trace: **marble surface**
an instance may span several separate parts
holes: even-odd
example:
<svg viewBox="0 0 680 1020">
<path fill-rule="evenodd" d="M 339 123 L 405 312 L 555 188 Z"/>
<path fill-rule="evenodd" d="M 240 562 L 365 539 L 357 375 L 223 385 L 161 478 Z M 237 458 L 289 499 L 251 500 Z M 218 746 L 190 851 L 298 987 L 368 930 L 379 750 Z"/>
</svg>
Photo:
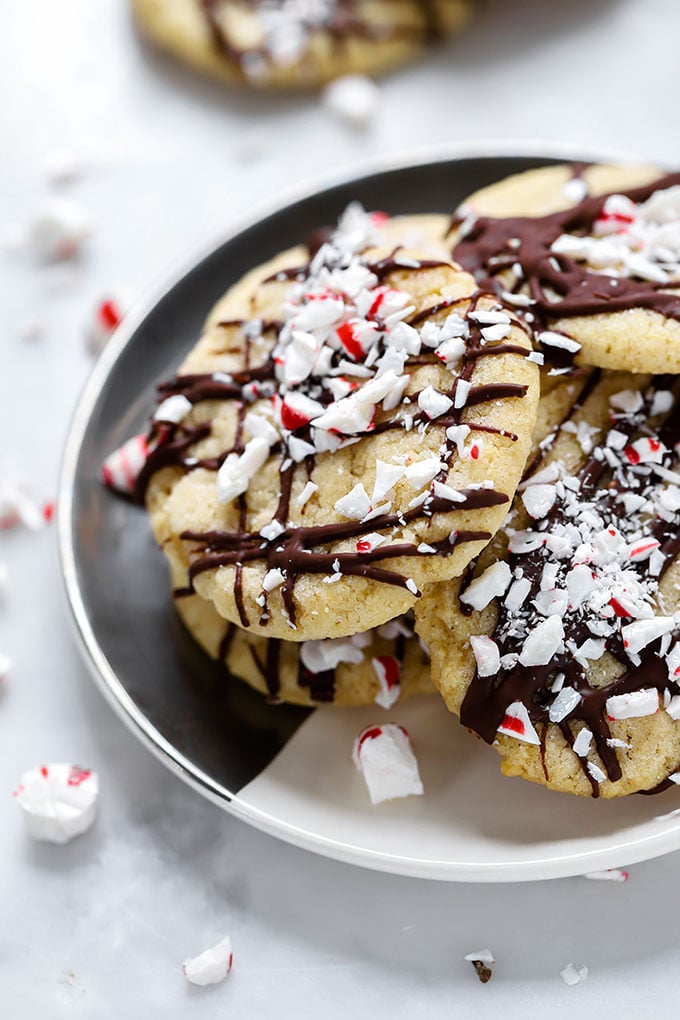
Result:
<svg viewBox="0 0 680 1020">
<path fill-rule="evenodd" d="M 495 887 L 429 883 L 364 871 L 312 856 L 246 827 L 188 789 L 140 747 L 94 689 L 74 646 L 60 580 L 52 527 L 39 532 L 0 532 L 0 560 L 10 568 L 11 587 L 0 609 L 0 649 L 16 663 L 0 697 L 0 1015 L 7 1020 L 72 1017 L 267 1018 L 294 1016 L 457 1017 L 539 1016 L 675 1017 L 679 855 L 632 867 L 627 885 L 573 880 Z M 532 138 L 625 149 L 677 164 L 676 91 L 680 7 L 671 0 L 573 0 L 569 3 L 488 0 L 466 35 L 425 62 L 390 77 L 381 87 L 382 108 L 373 129 L 361 134 L 333 121 L 313 98 L 240 95 L 197 80 L 139 44 L 121 0 L 4 0 L 0 5 L 0 222 L 4 240 L 33 217 L 41 201 L 55 190 L 47 181 L 48 154 L 62 147 L 77 153 L 83 169 L 80 179 L 61 191 L 79 200 L 91 215 L 94 229 L 83 258 L 70 267 L 38 268 L 28 253 L 1 251 L 0 472 L 24 476 L 38 497 L 48 501 L 55 493 L 60 452 L 75 399 L 91 365 L 82 337 L 93 302 L 113 288 L 137 296 L 174 262 L 284 188 L 373 156 L 453 141 Z M 30 843 L 10 793 L 23 769 L 47 760 L 73 760 L 98 769 L 102 782 L 101 817 L 90 834 L 63 848 Z M 216 942 L 226 932 L 234 939 L 236 967 L 226 984 L 209 989 L 190 988 L 181 974 L 181 960 Z M 491 983 L 481 986 L 463 954 L 490 945 L 498 961 Z M 558 973 L 570 961 L 590 967 L 587 982 L 569 989 Z M 45 327 L 42 339 L 22 338 L 35 319 Z"/>
</svg>

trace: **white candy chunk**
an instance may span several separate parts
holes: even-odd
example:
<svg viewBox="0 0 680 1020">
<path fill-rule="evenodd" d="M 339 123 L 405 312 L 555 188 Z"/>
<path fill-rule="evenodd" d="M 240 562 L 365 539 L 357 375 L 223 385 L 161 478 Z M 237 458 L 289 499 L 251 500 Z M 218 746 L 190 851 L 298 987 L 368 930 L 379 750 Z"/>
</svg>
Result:
<svg viewBox="0 0 680 1020">
<path fill-rule="evenodd" d="M 551 615 L 534 628 L 525 640 L 518 660 L 523 666 L 547 665 L 560 648 L 564 639 L 564 628 L 561 618 L 557 615 Z"/>
<path fill-rule="evenodd" d="M 326 109 L 341 120 L 354 127 L 365 127 L 375 115 L 378 107 L 380 93 L 377 85 L 370 79 L 362 75 L 348 75 L 331 81 L 324 89 L 322 93 L 322 102 Z"/>
<path fill-rule="evenodd" d="M 320 673 L 335 669 L 341 663 L 360 664 L 364 658 L 364 654 L 362 650 L 362 642 L 358 642 L 355 638 L 341 638 L 339 639 L 328 639 L 314 640 L 303 642 L 300 647 L 300 656 L 304 666 L 312 673 Z"/>
<path fill-rule="evenodd" d="M 483 610 L 492 600 L 505 594 L 512 580 L 512 573 L 508 563 L 502 560 L 491 565 L 479 576 L 475 578 L 460 596 L 460 601 L 477 611 Z"/>
<path fill-rule="evenodd" d="M 380 685 L 380 689 L 374 700 L 379 705 L 388 711 L 399 699 L 401 692 L 400 680 L 401 666 L 398 659 L 393 656 L 381 656 L 372 658 L 372 665 Z"/>
<path fill-rule="evenodd" d="M 680 720 L 680 695 L 674 695 L 669 699 L 667 704 L 664 705 L 665 710 L 672 719 L 676 720 Z"/>
<path fill-rule="evenodd" d="M 442 468 L 442 463 L 438 457 L 429 457 L 412 464 L 405 469 L 405 476 L 410 485 L 416 490 L 420 490 L 432 480 L 439 472 Z"/>
<path fill-rule="evenodd" d="M 14 794 L 23 811 L 23 815 L 29 834 L 35 839 L 59 844 L 63 844 L 89 829 L 95 820 L 98 797 L 98 777 L 96 773 L 69 764 L 55 763 L 34 768 L 24 774 Z"/>
<path fill-rule="evenodd" d="M 549 709 L 549 715 L 550 721 L 556 723 L 560 722 L 567 717 L 572 710 L 581 702 L 582 698 L 578 691 L 571 687 L 563 687 L 558 693 Z"/>
<path fill-rule="evenodd" d="M 671 390 L 660 390 L 655 391 L 652 400 L 650 410 L 650 415 L 655 416 L 659 414 L 670 412 L 674 402 L 673 394 Z"/>
<path fill-rule="evenodd" d="M 231 453 L 222 464 L 217 474 L 217 497 L 219 502 L 228 502 L 246 491 L 252 478 L 265 463 L 270 453 L 270 448 L 267 441 L 259 437 L 255 437 L 248 441 L 242 454 Z"/>
<path fill-rule="evenodd" d="M 462 493 L 448 485 L 439 481 L 435 481 L 433 485 L 433 492 L 436 497 L 454 503 L 464 503 L 467 497 Z"/>
<path fill-rule="evenodd" d="M 367 515 L 371 508 L 371 502 L 362 483 L 357 483 L 354 487 L 348 494 L 336 501 L 334 508 L 338 513 L 345 517 L 356 520 L 363 520 Z"/>
<path fill-rule="evenodd" d="M 580 343 L 567 335 L 547 330 L 549 331 L 542 331 L 537 334 L 537 340 L 542 344 L 560 349 L 565 350 L 571 353 L 577 353 L 581 348 Z"/>
<path fill-rule="evenodd" d="M 309 480 L 295 500 L 296 504 L 301 507 L 305 505 L 318 489 L 318 485 Z"/>
<path fill-rule="evenodd" d="M 453 405 L 453 401 L 444 394 L 435 389 L 430 385 L 421 391 L 418 397 L 418 405 L 427 417 L 431 420 L 435 419 L 446 413 Z"/>
<path fill-rule="evenodd" d="M 165 399 L 161 403 L 157 408 L 153 416 L 153 420 L 157 422 L 169 422 L 174 424 L 178 424 L 192 411 L 192 404 L 186 397 L 180 394 L 176 394 Z"/>
<path fill-rule="evenodd" d="M 627 871 L 618 869 L 608 869 L 608 870 L 586 873 L 583 877 L 590 880 L 603 881 L 625 882 L 629 879 L 629 874 Z"/>
<path fill-rule="evenodd" d="M 626 415 L 634 414 L 641 410 L 644 402 L 642 394 L 637 390 L 624 390 L 611 395 L 609 399 L 610 406 Z"/>
<path fill-rule="evenodd" d="M 519 555 L 524 555 L 542 547 L 547 541 L 546 537 L 538 532 L 528 531 L 518 531 L 511 535 L 508 544 L 508 548 L 511 553 Z"/>
<path fill-rule="evenodd" d="M 666 657 L 666 663 L 668 671 L 669 680 L 678 682 L 680 675 L 680 642 L 676 642 L 670 649 Z"/>
<path fill-rule="evenodd" d="M 557 615 L 562 616 L 566 613 L 568 601 L 568 596 L 566 591 L 559 589 L 554 590 L 542 590 L 536 596 L 533 603 L 538 612 L 545 616 Z"/>
<path fill-rule="evenodd" d="M 504 601 L 504 605 L 510 612 L 514 612 L 523 605 L 531 590 L 531 584 L 529 580 L 525 578 L 521 578 L 514 581 L 511 585 Z"/>
<path fill-rule="evenodd" d="M 584 726 L 580 730 L 573 743 L 572 749 L 577 756 L 581 757 L 585 757 L 588 753 L 590 749 L 593 737 L 593 733 L 590 729 Z"/>
<path fill-rule="evenodd" d="M 269 420 L 263 415 L 251 411 L 246 414 L 244 421 L 244 426 L 247 433 L 252 437 L 258 437 L 266 440 L 270 447 L 277 443 L 280 437 L 278 432 Z M 314 451 L 312 446 L 311 450 Z"/>
<path fill-rule="evenodd" d="M 376 548 L 387 540 L 387 536 L 376 532 L 365 535 L 357 541 L 357 551 L 361 553 L 369 552 Z"/>
<path fill-rule="evenodd" d="M 444 363 L 450 371 L 460 362 L 466 351 L 466 345 L 464 341 L 461 337 L 451 337 L 440 344 L 435 351 L 435 356 Z"/>
<path fill-rule="evenodd" d="M 404 475 L 404 470 L 403 466 L 390 464 L 380 460 L 376 460 L 376 470 L 375 481 L 371 499 L 373 505 L 378 504 Z"/>
<path fill-rule="evenodd" d="M 562 193 L 572 202 L 576 204 L 580 203 L 588 194 L 588 188 L 584 178 L 573 177 L 562 186 Z"/>
<path fill-rule="evenodd" d="M 49 201 L 37 215 L 31 226 L 29 234 L 29 243 L 37 258 L 47 262 L 72 259 L 77 253 L 90 230 L 88 218 L 81 206 L 71 200 L 63 198 L 56 198 Z"/>
<path fill-rule="evenodd" d="M 588 598 L 597 590 L 597 583 L 592 575 L 592 570 L 584 564 L 581 564 L 576 566 L 566 574 L 566 584 L 570 609 L 574 610 L 579 608 L 587 598 Z"/>
<path fill-rule="evenodd" d="M 489 325 L 481 329 L 481 334 L 484 341 L 488 343 L 497 342 L 509 336 L 511 331 L 511 326 L 508 324 L 496 324 L 494 325 Z"/>
<path fill-rule="evenodd" d="M 508 706 L 501 724 L 496 733 L 507 735 L 534 745 L 540 745 L 540 739 L 530 719 L 526 706 L 521 701 L 516 701 Z"/>
<path fill-rule="evenodd" d="M 657 690 L 653 688 L 649 688 L 610 697 L 606 702 L 606 711 L 609 719 L 624 719 L 635 718 L 655 714 L 659 708 L 659 696 Z"/>
<path fill-rule="evenodd" d="M 373 420 L 375 408 L 374 403 L 357 400 L 357 394 L 353 394 L 330 405 L 325 412 L 312 420 L 312 424 L 315 428 L 350 435 L 367 431 Z M 379 383 L 383 380 L 373 380 Z M 388 378 L 388 372 L 384 378 Z"/>
<path fill-rule="evenodd" d="M 469 426 L 465 424 L 450 426 L 446 428 L 446 435 L 448 440 L 456 445 L 458 455 L 461 457 L 465 455 L 465 441 L 472 431 Z"/>
<path fill-rule="evenodd" d="M 285 573 L 280 568 L 272 568 L 266 572 L 262 583 L 262 587 L 265 592 L 269 592 L 283 585 L 286 579 Z"/>
<path fill-rule="evenodd" d="M 182 966 L 183 972 L 189 982 L 202 986 L 221 982 L 231 971 L 233 963 L 233 955 L 231 939 L 227 936 L 216 945 L 205 951 L 196 957 L 185 959 Z"/>
<path fill-rule="evenodd" d="M 413 327 L 404 322 L 400 322 L 391 328 L 384 341 L 386 348 L 393 348 L 404 353 L 408 356 L 416 356 L 420 353 L 421 347 L 421 339 L 417 330 Z"/>
<path fill-rule="evenodd" d="M 606 780 L 606 776 L 602 769 L 593 762 L 589 761 L 587 764 L 587 771 L 595 781 L 600 784 Z"/>
<path fill-rule="evenodd" d="M 522 494 L 522 500 L 527 511 L 531 517 L 538 520 L 546 517 L 554 505 L 557 495 L 557 491 L 556 486 L 548 484 L 535 484 L 528 487 Z"/>
<path fill-rule="evenodd" d="M 467 954 L 464 956 L 464 960 L 470 962 L 478 961 L 492 966 L 495 962 L 492 952 L 487 948 L 478 951 Z"/>
<path fill-rule="evenodd" d="M 464 407 L 467 401 L 470 391 L 472 387 L 472 383 L 459 377 L 457 379 L 454 395 L 454 406 L 456 409 L 460 409 Z"/>
<path fill-rule="evenodd" d="M 284 526 L 277 520 L 272 520 L 270 523 L 262 528 L 259 533 L 262 537 L 269 541 L 273 540 L 279 537 L 285 530 Z"/>
<path fill-rule="evenodd" d="M 675 622 L 673 617 L 655 617 L 651 619 L 638 620 L 621 628 L 621 633 L 626 651 L 630 654 L 636 654 L 651 643 L 674 629 Z"/>
<path fill-rule="evenodd" d="M 596 661 L 601 658 L 605 651 L 606 647 L 606 643 L 604 639 L 587 638 L 574 652 L 574 658 L 587 669 L 590 661 Z"/>
<path fill-rule="evenodd" d="M 501 669 L 500 654 L 498 646 L 494 640 L 486 635 L 470 636 L 470 642 L 477 665 L 477 670 L 480 677 L 492 676 L 497 674 Z"/>
<path fill-rule="evenodd" d="M 149 451 L 145 436 L 141 434 L 130 439 L 121 447 L 109 455 L 102 464 L 101 473 L 102 480 L 107 487 L 119 492 L 130 494 L 134 491 L 137 479 L 146 462 Z"/>
<path fill-rule="evenodd" d="M 298 385 L 310 377 L 320 349 L 320 341 L 311 333 L 301 330 L 294 330 L 290 339 L 286 344 L 276 348 L 274 352 L 274 357 L 276 361 L 276 375 L 285 385 L 290 387 Z"/>
<path fill-rule="evenodd" d="M 314 445 L 296 436 L 290 435 L 287 441 L 287 448 L 291 458 L 297 464 L 309 456 L 314 456 L 317 451 Z"/>
<path fill-rule="evenodd" d="M 588 968 L 584 965 L 577 970 L 571 962 L 560 972 L 562 978 L 566 985 L 572 986 L 585 981 L 588 975 Z"/>
<path fill-rule="evenodd" d="M 372 803 L 377 804 L 391 799 L 424 794 L 423 786 L 420 778 L 417 761 L 413 753 L 407 732 L 401 727 L 394 724 L 384 725 L 366 728 L 354 742 L 352 758 L 356 767 L 362 772 Z"/>
</svg>

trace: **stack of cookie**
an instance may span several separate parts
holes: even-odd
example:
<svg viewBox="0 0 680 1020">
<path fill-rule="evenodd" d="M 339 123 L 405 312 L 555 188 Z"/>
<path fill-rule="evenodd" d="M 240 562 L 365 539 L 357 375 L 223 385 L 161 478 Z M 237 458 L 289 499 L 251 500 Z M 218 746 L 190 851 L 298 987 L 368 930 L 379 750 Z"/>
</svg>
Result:
<svg viewBox="0 0 680 1020">
<path fill-rule="evenodd" d="M 680 174 L 664 177 L 652 169 L 551 167 L 502 182 L 471 197 L 450 220 L 436 216 L 387 219 L 352 205 L 317 252 L 296 248 L 253 271 L 227 293 L 210 315 L 203 335 L 176 377 L 163 385 L 134 487 L 145 498 L 156 536 L 169 561 L 177 608 L 197 640 L 235 674 L 276 702 L 393 705 L 398 698 L 429 689 L 431 677 L 452 713 L 502 754 L 504 772 L 570 792 L 610 797 L 680 780 L 680 567 L 680 476 L 675 465 L 680 440 L 675 371 L 680 373 L 680 299 L 672 287 L 680 277 Z"/>
<path fill-rule="evenodd" d="M 345 75 L 360 73 L 376 75 L 417 56 L 428 42 L 454 33 L 467 21 L 471 6 L 469 0 L 131 0 L 135 17 L 144 34 L 173 55 L 204 72 L 232 84 L 246 83 L 257 88 L 285 88 L 312 87 Z"/>
</svg>

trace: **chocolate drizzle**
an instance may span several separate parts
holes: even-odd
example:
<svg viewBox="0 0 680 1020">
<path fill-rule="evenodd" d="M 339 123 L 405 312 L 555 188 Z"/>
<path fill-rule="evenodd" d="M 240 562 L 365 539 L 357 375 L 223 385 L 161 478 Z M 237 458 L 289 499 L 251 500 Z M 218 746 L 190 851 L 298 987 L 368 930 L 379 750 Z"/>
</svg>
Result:
<svg viewBox="0 0 680 1020">
<path fill-rule="evenodd" d="M 554 253 L 551 247 L 561 234 L 589 235 L 610 194 L 585 198 L 569 209 L 542 216 L 519 216 L 500 218 L 481 216 L 476 219 L 467 233 L 453 246 L 453 258 L 474 275 L 481 287 L 494 291 L 502 298 L 508 291 L 503 282 L 503 274 L 514 266 L 520 266 L 522 276 L 509 291 L 527 290 L 532 303 L 525 309 L 519 309 L 510 301 L 513 310 L 531 324 L 534 333 L 549 328 L 550 321 L 640 308 L 650 310 L 680 322 L 680 295 L 670 292 L 672 284 L 654 282 L 634 277 L 612 276 L 589 269 L 567 255 Z M 656 191 L 680 185 L 680 173 L 671 173 L 643 186 L 617 192 L 637 203 L 646 201 Z M 568 362 L 568 355 L 551 347 L 548 355 Z M 454 220 L 455 227 L 461 220 Z"/>
<path fill-rule="evenodd" d="M 402 529 L 440 513 L 480 509 L 508 503 L 507 495 L 487 486 L 460 490 L 458 503 L 430 492 L 422 503 L 404 511 L 360 521 L 348 519 L 321 526 L 291 526 L 289 518 L 295 472 L 304 471 L 310 480 L 314 470 L 314 456 L 297 465 L 288 455 L 282 439 L 270 451 L 280 459 L 280 496 L 273 520 L 282 530 L 271 540 L 247 529 L 246 496 L 238 496 L 240 511 L 237 531 L 183 531 L 179 538 L 191 545 L 187 593 L 191 593 L 197 575 L 226 566 L 235 567 L 234 596 L 240 625 L 247 628 L 251 623 L 243 593 L 243 570 L 249 564 L 259 563 L 268 570 L 281 570 L 285 578 L 279 589 L 291 627 L 296 624 L 295 580 L 302 574 L 353 576 L 418 592 L 413 582 L 401 572 L 388 569 L 389 560 L 424 555 L 416 543 L 406 541 L 386 543 L 367 551 L 336 551 L 336 544 L 388 529 Z M 151 476 L 162 467 L 174 466 L 187 473 L 202 467 L 216 472 L 230 454 L 241 454 L 244 448 L 243 427 L 248 398 L 257 400 L 277 393 L 277 363 L 271 352 L 261 364 L 251 365 L 252 324 L 257 322 L 259 336 L 280 331 L 281 323 L 231 320 L 221 324 L 226 329 L 240 327 L 243 340 L 243 368 L 227 373 L 180 375 L 158 387 L 162 398 L 183 395 L 193 406 L 204 401 L 231 402 L 237 409 L 237 430 L 232 445 L 215 456 L 204 458 L 193 455 L 193 445 L 211 434 L 210 422 L 198 426 L 164 424 L 153 428 L 148 440 L 151 453 L 137 483 L 136 496 L 141 500 Z M 526 357 L 531 351 L 515 343 L 486 341 L 473 316 L 484 294 L 480 291 L 470 297 L 446 301 L 410 315 L 409 325 L 418 326 L 447 308 L 466 317 L 468 334 L 458 373 L 452 375 L 448 395 L 454 406 L 434 423 L 442 431 L 462 422 L 464 410 L 492 401 L 524 397 L 528 387 L 515 383 L 472 384 L 475 367 L 482 358 L 511 354 Z M 380 282 L 396 272 L 412 273 L 448 265 L 438 260 L 400 261 L 398 248 L 387 257 L 364 264 Z M 482 529 L 454 531 L 442 539 L 430 541 L 428 555 L 448 556 L 462 542 L 487 542 L 492 534 Z M 406 426 L 404 418 L 381 411 L 363 434 L 374 435 Z M 418 392 L 410 392 L 409 427 L 428 427 L 430 418 L 417 408 Z M 464 422 L 471 431 L 498 434 L 514 443 L 517 434 L 471 420 Z M 450 460 L 456 453 L 456 443 L 443 435 L 443 466 L 437 480 L 445 480 Z M 329 406 L 336 398 L 323 380 L 318 381 L 312 395 L 323 406 Z M 438 363 L 433 351 L 424 351 L 406 362 L 405 367 Z M 290 431 L 308 443 L 313 439 L 309 425 L 301 424 Z M 469 387 L 462 408 L 455 408 L 456 389 L 462 381 Z M 261 592 L 259 626 L 268 622 L 267 593 Z M 283 273 L 285 278 L 304 279 L 309 266 Z M 333 365 L 338 366 L 343 351 L 333 352 Z"/>
<path fill-rule="evenodd" d="M 615 782 L 623 776 L 607 719 L 606 702 L 610 697 L 650 688 L 673 695 L 680 693 L 680 683 L 670 680 L 658 638 L 642 650 L 637 666 L 627 652 L 619 627 L 606 637 L 605 649 L 619 663 L 620 674 L 602 687 L 589 684 L 584 668 L 569 651 L 591 636 L 587 619 L 573 612 L 563 615 L 565 651 L 555 654 L 545 666 L 526 666 L 517 661 L 491 676 L 482 677 L 477 670 L 462 703 L 461 722 L 492 744 L 509 706 L 518 700 L 527 708 L 529 716 L 539 729 L 542 762 L 545 771 L 545 744 L 550 723 L 549 708 L 554 697 L 551 686 L 558 674 L 564 674 L 564 685 L 574 688 L 580 696 L 580 702 L 558 724 L 567 742 L 572 746 L 575 735 L 570 724 L 579 720 L 591 730 L 596 750 L 609 780 Z M 634 479 L 635 461 L 628 477 L 622 470 L 613 472 L 600 448 L 596 447 L 577 473 L 582 501 L 598 497 L 596 508 L 610 522 L 621 520 L 626 511 L 620 497 L 627 492 L 627 479 Z M 666 391 L 670 397 L 671 377 L 657 378 L 640 413 L 616 417 L 613 428 L 630 442 L 634 436 L 649 437 L 653 435 L 649 422 L 655 393 Z M 670 520 L 652 519 L 647 526 L 647 538 L 657 539 L 664 563 L 656 575 L 659 580 L 680 550 L 677 512 Z M 546 560 L 543 547 L 521 554 L 508 554 L 510 569 L 520 568 L 531 585 L 526 604 L 538 596 Z M 493 635 L 502 656 L 520 653 L 523 639 L 512 626 L 513 614 L 499 601 L 498 618 Z M 677 460 L 676 444 L 680 441 L 680 402 L 673 395 L 673 407 L 656 434 L 669 452 L 663 464 Z M 531 530 L 548 533 L 557 521 L 565 520 L 559 500 L 545 518 Z M 571 411 L 580 409 L 600 382 L 601 373 L 594 372 Z M 599 785 L 582 757 L 577 758 L 595 796 L 599 796 Z M 629 562 L 628 567 L 645 575 L 648 563 Z M 559 428 L 549 436 L 544 449 L 553 443 Z M 535 459 L 531 466 L 532 473 L 539 465 Z"/>
</svg>

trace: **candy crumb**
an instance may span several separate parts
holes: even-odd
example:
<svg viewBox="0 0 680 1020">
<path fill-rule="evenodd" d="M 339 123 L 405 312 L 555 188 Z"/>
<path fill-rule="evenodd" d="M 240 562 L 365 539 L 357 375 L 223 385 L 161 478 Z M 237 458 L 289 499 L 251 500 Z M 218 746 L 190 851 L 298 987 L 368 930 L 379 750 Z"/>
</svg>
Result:
<svg viewBox="0 0 680 1020">
<path fill-rule="evenodd" d="M 560 973 L 562 978 L 566 985 L 572 986 L 585 981 L 588 975 L 588 969 L 586 965 L 582 965 L 578 970 L 573 963 L 569 963 Z"/>
<path fill-rule="evenodd" d="M 590 880 L 621 882 L 627 882 L 629 878 L 629 872 L 625 870 L 615 869 L 609 869 L 605 870 L 586 873 L 583 877 Z"/>
<path fill-rule="evenodd" d="M 185 976 L 190 983 L 203 986 L 218 983 L 225 979 L 232 969 L 233 963 L 233 953 L 231 939 L 226 935 L 219 943 L 193 958 L 186 958 L 181 966 Z"/>
</svg>

